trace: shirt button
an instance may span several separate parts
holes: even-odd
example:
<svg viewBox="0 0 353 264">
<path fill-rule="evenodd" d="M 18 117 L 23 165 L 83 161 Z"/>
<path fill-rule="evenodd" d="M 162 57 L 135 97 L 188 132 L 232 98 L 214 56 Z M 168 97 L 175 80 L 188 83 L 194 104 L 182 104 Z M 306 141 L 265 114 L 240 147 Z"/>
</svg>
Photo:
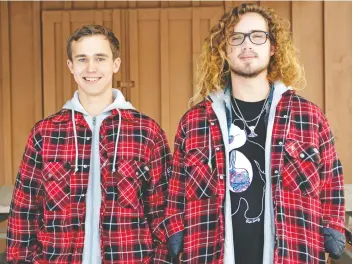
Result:
<svg viewBox="0 0 353 264">
<path fill-rule="evenodd" d="M 216 151 L 219 151 L 221 149 L 218 147 L 217 146 Z"/>
<path fill-rule="evenodd" d="M 139 175 L 139 172 L 134 173 L 137 175 Z"/>
<path fill-rule="evenodd" d="M 300 158 L 303 158 L 301 159 L 305 158 L 305 154 L 303 153 L 301 153 L 300 156 Z"/>
<path fill-rule="evenodd" d="M 281 141 L 280 140 L 278 144 L 280 145 L 283 145 L 283 142 Z"/>
<path fill-rule="evenodd" d="M 89 166 L 87 165 L 82 166 L 85 168 L 86 168 Z"/>
<path fill-rule="evenodd" d="M 145 166 L 144 169 L 145 171 L 149 171 L 150 170 L 148 166 Z"/>
<path fill-rule="evenodd" d="M 222 181 L 224 178 L 224 177 L 221 173 L 220 178 Z"/>
<path fill-rule="evenodd" d="M 277 170 L 275 170 L 274 173 L 277 174 L 280 172 Z"/>
<path fill-rule="evenodd" d="M 81 194 L 81 197 L 84 197 L 85 195 L 86 194 Z"/>
<path fill-rule="evenodd" d="M 86 140 L 89 141 L 90 139 L 90 137 L 86 137 Z"/>
<path fill-rule="evenodd" d="M 214 125 L 216 124 L 213 122 L 211 122 L 212 127 Z"/>
<path fill-rule="evenodd" d="M 282 117 L 286 118 L 289 116 L 285 115 Z"/>
</svg>

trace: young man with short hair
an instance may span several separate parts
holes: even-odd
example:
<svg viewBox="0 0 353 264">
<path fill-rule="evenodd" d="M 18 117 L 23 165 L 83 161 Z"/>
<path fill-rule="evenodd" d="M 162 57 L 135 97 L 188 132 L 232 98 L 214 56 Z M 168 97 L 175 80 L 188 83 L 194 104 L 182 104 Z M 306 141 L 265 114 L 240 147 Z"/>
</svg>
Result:
<svg viewBox="0 0 353 264">
<path fill-rule="evenodd" d="M 37 123 L 31 131 L 17 176 L 8 224 L 7 251 L 7 259 L 9 263 L 79 263 L 87 264 L 108 263 L 165 263 L 167 256 L 164 232 L 161 225 L 163 220 L 167 186 L 167 174 L 171 157 L 165 134 L 155 121 L 135 110 L 131 104 L 125 100 L 121 92 L 112 88 L 113 74 L 118 72 L 121 62 L 119 56 L 119 42 L 112 31 L 99 25 L 87 25 L 76 30 L 67 41 L 68 66 L 77 84 L 78 90 L 59 112 Z"/>
</svg>

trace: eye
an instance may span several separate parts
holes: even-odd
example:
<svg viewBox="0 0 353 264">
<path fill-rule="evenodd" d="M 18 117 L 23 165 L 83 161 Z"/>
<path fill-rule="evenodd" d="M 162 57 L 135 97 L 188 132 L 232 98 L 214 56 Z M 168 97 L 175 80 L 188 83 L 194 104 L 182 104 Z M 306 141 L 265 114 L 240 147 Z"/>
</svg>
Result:
<svg viewBox="0 0 353 264">
<path fill-rule="evenodd" d="M 77 60 L 80 62 L 85 62 L 87 60 L 85 58 L 81 58 Z"/>
<path fill-rule="evenodd" d="M 101 62 L 105 61 L 105 58 L 97 58 L 97 61 Z"/>
<path fill-rule="evenodd" d="M 233 40 L 237 40 L 242 39 L 243 36 L 240 34 L 236 34 L 238 35 L 234 35 L 230 38 Z"/>
</svg>

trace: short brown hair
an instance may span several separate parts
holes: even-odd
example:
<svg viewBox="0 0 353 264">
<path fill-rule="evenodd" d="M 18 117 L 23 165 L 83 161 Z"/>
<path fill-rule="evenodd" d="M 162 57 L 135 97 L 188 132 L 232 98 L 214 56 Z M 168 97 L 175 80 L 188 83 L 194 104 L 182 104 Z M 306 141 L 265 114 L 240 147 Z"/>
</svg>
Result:
<svg viewBox="0 0 353 264">
<path fill-rule="evenodd" d="M 106 37 L 110 44 L 114 60 L 119 57 L 120 44 L 119 41 L 112 31 L 109 29 L 100 25 L 85 25 L 78 29 L 68 38 L 66 50 L 67 50 L 67 55 L 70 61 L 72 61 L 72 45 L 71 45 L 73 41 L 78 41 L 83 38 L 89 36 L 98 35 L 102 35 Z"/>
</svg>

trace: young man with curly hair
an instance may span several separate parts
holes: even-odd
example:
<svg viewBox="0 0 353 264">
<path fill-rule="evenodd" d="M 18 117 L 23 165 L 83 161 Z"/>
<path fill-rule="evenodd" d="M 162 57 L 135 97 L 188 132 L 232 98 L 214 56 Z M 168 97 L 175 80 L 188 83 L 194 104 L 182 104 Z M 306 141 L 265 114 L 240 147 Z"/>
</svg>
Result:
<svg viewBox="0 0 353 264">
<path fill-rule="evenodd" d="M 112 31 L 99 25 L 86 25 L 76 30 L 67 40 L 67 65 L 77 84 L 77 91 L 59 112 L 38 122 L 31 131 L 17 176 L 8 224 L 7 249 L 7 259 L 9 263 L 58 263 L 62 264 L 139 263 L 164 263 L 168 261 L 166 241 L 163 225 L 167 185 L 167 173 L 169 172 L 171 156 L 165 134 L 156 122 L 138 111 L 127 101 L 119 90 L 112 88 L 113 74 L 118 72 L 121 62 L 119 57 L 120 43 Z"/>
<path fill-rule="evenodd" d="M 304 73 L 298 61 L 289 30 L 283 26 L 283 22 L 272 10 L 253 4 L 243 4 L 223 16 L 217 25 L 213 27 L 203 46 L 199 70 L 198 95 L 203 100 L 190 109 L 181 119 L 176 136 L 165 223 L 171 253 L 185 263 L 264 264 L 325 263 L 325 250 L 333 257 L 339 257 L 343 250 L 345 240 L 343 235 L 344 215 L 343 181 L 342 168 L 334 146 L 334 140 L 325 116 L 317 106 L 296 94 L 295 89 L 305 84 Z"/>
</svg>

